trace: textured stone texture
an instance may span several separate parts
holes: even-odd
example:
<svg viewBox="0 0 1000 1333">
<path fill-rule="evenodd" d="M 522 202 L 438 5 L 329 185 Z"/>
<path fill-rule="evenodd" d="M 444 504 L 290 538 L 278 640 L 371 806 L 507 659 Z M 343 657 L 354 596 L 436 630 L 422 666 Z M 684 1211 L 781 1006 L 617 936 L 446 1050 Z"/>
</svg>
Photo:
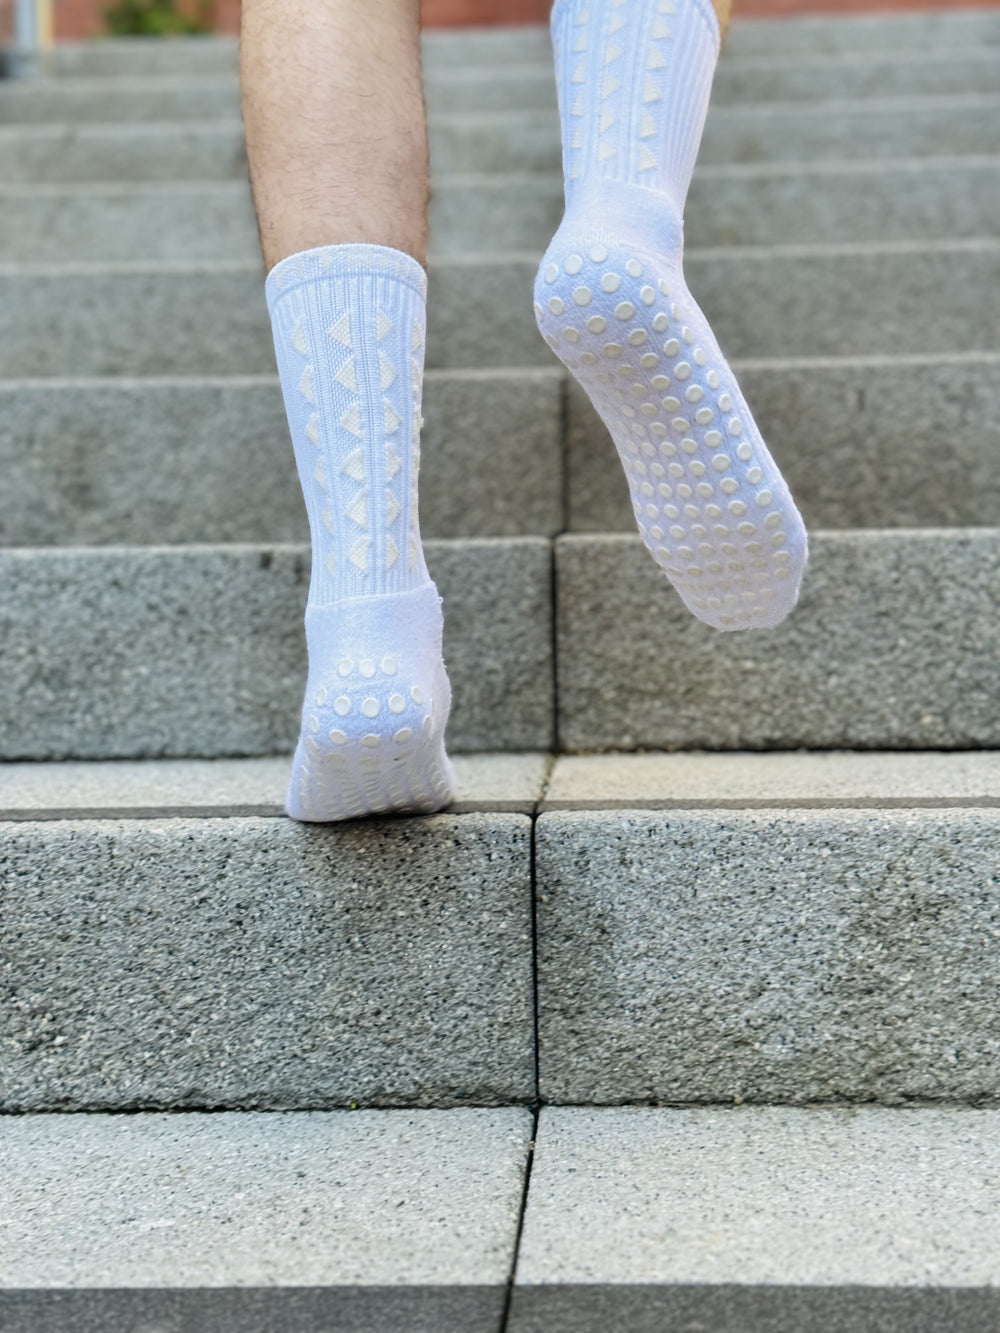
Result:
<svg viewBox="0 0 1000 1333">
<path fill-rule="evenodd" d="M 170 181 L 246 180 L 247 168 L 242 124 L 234 114 L 232 119 L 203 122 L 39 124 L 20 127 L 0 126 L 0 178 L 7 182 Z"/>
<path fill-rule="evenodd" d="M 351 1105 L 434 1105 L 528 1101 L 533 1089 L 529 819 L 497 812 L 306 826 L 282 819 L 18 822 L 1 825 L 0 862 L 6 892 L 4 977 L 7 996 L 0 1097 L 4 1110 L 175 1108 L 302 1108 Z"/>
<path fill-rule="evenodd" d="M 980 158 L 948 162 L 909 160 L 904 163 L 834 163 L 702 168 L 694 180 L 686 214 L 685 235 L 691 246 L 801 244 L 976 237 L 989 235 L 994 225 L 1000 173 L 996 159 Z M 236 182 L 160 184 L 67 185 L 8 185 L 0 189 L 0 259 L 27 262 L 256 258 L 259 244 L 248 189 Z M 434 180 L 430 210 L 431 254 L 545 249 L 563 214 L 563 179 L 554 173 L 482 173 Z"/>
<path fill-rule="evenodd" d="M 810 807 L 839 806 L 883 808 L 898 806 L 1000 805 L 1000 753 L 992 751 L 950 753 L 864 752 L 827 751 L 759 754 L 647 753 L 556 757 L 542 809 L 581 808 L 758 807 Z"/>
<path fill-rule="evenodd" d="M 542 814 L 537 824 L 538 973 L 541 1089 L 544 1100 L 575 1103 L 668 1102 L 874 1100 L 997 1098 L 1000 1093 L 1000 1046 L 996 1018 L 1000 987 L 995 958 L 1000 931 L 996 855 L 1000 810 L 573 812 Z"/>
<path fill-rule="evenodd" d="M 279 1328 L 311 1333 L 326 1329 L 496 1333 L 513 1255 L 531 1116 L 524 1110 L 415 1112 L 27 1117 L 6 1121 L 8 1211 L 0 1294 L 0 1316 L 11 1333 L 46 1333 L 140 1328 L 172 1333 L 207 1328 L 225 1333 L 272 1333 Z"/>
<path fill-rule="evenodd" d="M 544 1108 L 540 1124 L 510 1323 L 513 1333 L 598 1333 L 613 1324 L 648 1333 L 654 1330 L 793 1333 L 815 1326 L 846 1333 L 932 1333 L 944 1327 L 988 1333 L 1000 1314 L 997 1259 L 998 1115 L 992 1111 L 781 1110 L 777 1109 L 704 1110 Z"/>
<path fill-rule="evenodd" d="M 911 51 L 916 54 L 949 46 L 972 47 L 1000 44 L 1000 17 L 991 9 L 942 10 L 904 14 L 829 14 L 795 18 L 788 22 L 751 21 L 733 24 L 727 39 L 727 53 L 730 58 L 802 54 L 811 57 L 844 53 L 862 53 Z"/>
<path fill-rule="evenodd" d="M 1000 524 L 1000 474 L 994 464 L 1000 448 L 1000 353 L 993 351 L 954 355 L 748 362 L 736 366 L 757 421 L 811 527 L 983 526 Z M 579 531 L 634 531 L 634 521 L 621 467 L 606 430 L 575 381 L 567 386 L 567 481 L 571 529 Z"/>
<path fill-rule="evenodd" d="M 302 617 L 308 580 L 308 553 L 304 548 L 232 546 L 11 551 L 0 553 L 0 582 L 6 591 L 0 610 L 0 677 L 3 701 L 0 752 L 5 758 L 207 757 L 285 753 L 297 736 L 305 663 Z M 448 742 L 455 750 L 548 749 L 551 743 L 552 705 L 550 549 L 543 538 L 428 543 L 428 562 L 445 604 L 445 657 L 454 689 Z"/>
<path fill-rule="evenodd" d="M 693 290 L 730 357 L 863 356 L 886 353 L 949 353 L 982 346 L 983 333 L 1000 319 L 1000 239 L 979 241 L 901 242 L 851 246 L 706 249 L 687 253 L 685 269 Z M 258 266 L 218 261 L 210 264 L 0 266 L 0 369 L 6 376 L 273 373 L 273 351 Z M 530 302 L 536 255 L 450 256 L 432 263 L 429 300 L 428 365 L 436 367 L 552 366 L 554 357 L 539 337 Z"/>
<path fill-rule="evenodd" d="M 0 545 L 53 545 L 308 540 L 308 530 L 276 377 L 231 377 L 208 379 L 21 381 L 0 384 Z M 531 371 L 429 372 L 425 380 L 421 467 L 420 519 L 424 537 L 551 535 L 562 527 L 562 374 L 556 367 Z"/>
<path fill-rule="evenodd" d="M 656 748 L 757 749 L 832 748 L 913 749 L 997 747 L 1000 743 L 1000 633 L 996 613 L 996 591 L 1000 583 L 1000 535 L 994 530 L 814 534 L 801 602 L 785 623 L 771 631 L 721 634 L 702 625 L 687 612 L 636 536 L 569 536 L 557 541 L 559 748 L 571 750 Z"/>
<path fill-rule="evenodd" d="M 189 817 L 281 814 L 291 765 L 288 756 L 250 759 L 28 762 L 0 764 L 0 819 L 118 818 L 181 815 Z M 448 810 L 452 813 L 478 809 L 531 811 L 538 801 L 552 760 L 547 754 L 496 754 L 456 755 L 453 760 L 457 781 L 457 797 Z"/>
</svg>

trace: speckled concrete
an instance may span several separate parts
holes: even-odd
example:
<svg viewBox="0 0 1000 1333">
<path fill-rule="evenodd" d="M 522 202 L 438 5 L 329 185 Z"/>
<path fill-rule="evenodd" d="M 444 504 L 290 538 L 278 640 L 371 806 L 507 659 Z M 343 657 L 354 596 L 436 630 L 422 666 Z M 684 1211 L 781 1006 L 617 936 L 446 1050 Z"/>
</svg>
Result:
<svg viewBox="0 0 1000 1333">
<path fill-rule="evenodd" d="M 0 764 L 0 819 L 199 817 L 281 814 L 291 765 L 289 756 L 245 759 L 33 762 Z M 457 780 L 457 794 L 448 811 L 458 813 L 484 809 L 531 813 L 539 799 L 552 760 L 544 753 L 455 754 L 452 761 Z"/>
<path fill-rule="evenodd" d="M 274 818 L 10 823 L 0 826 L 0 880 L 5 886 L 5 1013 L 0 1101 L 5 1111 L 156 1108 L 317 1108 L 352 1105 L 457 1105 L 529 1101 L 534 1088 L 529 819 L 521 814 L 491 813 L 360 821 L 323 827 Z"/>
<path fill-rule="evenodd" d="M 0 615 L 0 753 L 10 759 L 67 758 L 207 757 L 280 753 L 291 749 L 298 731 L 305 663 L 302 617 L 308 582 L 308 550 L 297 546 L 261 547 L 210 546 L 0 551 L 0 580 L 6 592 Z M 427 543 L 428 564 L 445 603 L 445 658 L 454 690 L 448 742 L 455 751 L 549 749 L 552 719 L 550 548 L 544 539 L 516 538 Z"/>
<path fill-rule="evenodd" d="M 308 541 L 308 528 L 276 376 L 29 381 L 0 382 L 0 469 L 6 481 L 0 496 L 0 545 L 155 544 L 162 543 Z M 551 535 L 562 528 L 561 440 L 563 383 L 561 368 L 530 370 L 432 371 L 425 377 L 420 485 L 420 525 L 424 537 Z"/>
<path fill-rule="evenodd" d="M 277 1329 L 308 1333 L 329 1329 L 466 1333 L 496 1333 L 512 1263 L 531 1119 L 527 1110 L 494 1110 L 346 1112 L 334 1113 L 20 1117 L 4 1122 L 6 1223 L 0 1273 L 0 1316 L 10 1333 L 94 1333 L 114 1327 L 172 1333 L 274 1333 Z"/>
<path fill-rule="evenodd" d="M 1000 908 L 996 887 L 1000 810 L 566 812 L 542 814 L 535 827 L 541 1087 L 544 1100 L 584 1104 L 637 1101 L 716 1102 L 740 1097 L 759 1102 L 1000 1098 L 1000 1040 L 998 1036 Z"/>
<path fill-rule="evenodd" d="M 941 752 L 824 752 L 734 753 L 658 753 L 557 756 L 549 781 L 543 809 L 704 807 L 709 808 L 779 806 L 783 808 L 836 806 L 880 808 L 916 806 L 1000 806 L 1000 754 L 994 751 Z"/>
<path fill-rule="evenodd" d="M 1000 354 L 994 350 L 955 355 L 783 360 L 737 363 L 737 373 L 757 421 L 810 527 L 984 526 L 1000 524 L 1000 475 L 994 463 L 1000 449 Z M 620 464 L 608 433 L 578 385 L 568 385 L 567 462 L 569 529 L 579 531 L 633 531 L 634 521 Z"/>
<path fill-rule="evenodd" d="M 557 540 L 559 640 L 559 748 L 571 750 L 655 748 L 753 749 L 794 748 L 918 749 L 1000 747 L 1000 628 L 995 609 L 1000 576 L 1000 533 L 990 529 L 812 533 L 810 559 L 798 608 L 775 630 L 722 634 L 692 618 L 636 536 L 569 536 Z"/>
<path fill-rule="evenodd" d="M 1000 1149 L 1000 1115 L 994 1111 L 947 1110 L 629 1109 L 544 1108 L 541 1115 L 510 1324 L 511 1333 L 602 1333 L 611 1323 L 640 1331 L 791 1333 L 817 1327 L 847 1333 L 930 1333 L 949 1326 L 967 1333 L 990 1333 L 1000 1316 Z"/>
</svg>

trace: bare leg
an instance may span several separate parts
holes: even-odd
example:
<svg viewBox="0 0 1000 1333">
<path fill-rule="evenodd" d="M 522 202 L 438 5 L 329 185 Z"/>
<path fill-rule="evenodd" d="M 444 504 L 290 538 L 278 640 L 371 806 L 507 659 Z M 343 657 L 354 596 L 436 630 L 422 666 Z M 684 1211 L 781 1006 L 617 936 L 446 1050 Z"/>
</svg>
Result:
<svg viewBox="0 0 1000 1333">
<path fill-rule="evenodd" d="M 242 101 L 251 178 L 265 262 L 268 270 L 286 256 L 320 245 L 362 242 L 394 247 L 425 263 L 428 180 L 426 128 L 420 70 L 419 0 L 247 0 L 243 0 L 240 50 Z"/>
<path fill-rule="evenodd" d="M 713 6 L 717 15 L 720 27 L 721 36 L 724 38 L 728 29 L 732 13 L 732 0 L 713 0 Z"/>
</svg>

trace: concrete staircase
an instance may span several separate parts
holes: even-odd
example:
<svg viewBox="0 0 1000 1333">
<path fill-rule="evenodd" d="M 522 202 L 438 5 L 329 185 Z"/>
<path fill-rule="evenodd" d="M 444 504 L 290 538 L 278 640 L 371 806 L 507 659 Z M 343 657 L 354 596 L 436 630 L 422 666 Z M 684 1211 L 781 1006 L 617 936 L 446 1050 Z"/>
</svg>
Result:
<svg viewBox="0 0 1000 1333">
<path fill-rule="evenodd" d="M 777 632 L 723 637 L 691 620 L 639 544 L 610 441 L 533 329 L 529 280 L 559 213 L 558 132 L 544 31 L 435 34 L 425 45 L 435 181 L 421 519 L 445 609 L 459 799 L 438 816 L 305 828 L 280 815 L 302 684 L 306 530 L 273 364 L 245 174 L 231 42 L 95 43 L 59 50 L 51 78 L 0 87 L 0 860 L 5 895 L 0 1083 L 8 1208 L 0 1244 L 0 1325 L 6 1333 L 322 1333 L 596 1333 L 596 1329 L 984 1333 L 1000 1324 L 1000 843 L 1000 342 L 1000 12 L 736 24 L 725 54 L 688 216 L 688 272 L 812 526 L 814 552 L 800 608 Z"/>
</svg>

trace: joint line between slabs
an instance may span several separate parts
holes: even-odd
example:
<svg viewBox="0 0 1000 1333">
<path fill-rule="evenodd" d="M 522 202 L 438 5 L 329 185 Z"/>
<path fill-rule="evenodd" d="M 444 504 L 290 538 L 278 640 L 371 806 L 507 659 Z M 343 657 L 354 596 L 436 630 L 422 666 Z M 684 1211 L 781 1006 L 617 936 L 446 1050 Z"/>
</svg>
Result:
<svg viewBox="0 0 1000 1333">
<path fill-rule="evenodd" d="M 525 1218 L 529 1194 L 539 1120 L 539 1109 L 536 1105 L 532 1110 L 532 1130 L 525 1165 L 519 1212 L 517 1220 L 511 1264 L 498 1333 L 506 1333 L 509 1321 Z"/>
</svg>

